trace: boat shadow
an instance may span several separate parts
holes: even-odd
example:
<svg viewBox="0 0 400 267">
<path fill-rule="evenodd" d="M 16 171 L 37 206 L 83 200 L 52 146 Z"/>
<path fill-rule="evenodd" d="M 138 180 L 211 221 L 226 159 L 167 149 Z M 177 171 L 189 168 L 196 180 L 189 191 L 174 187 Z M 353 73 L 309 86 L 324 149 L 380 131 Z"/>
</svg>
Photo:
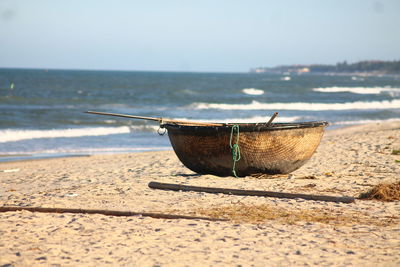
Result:
<svg viewBox="0 0 400 267">
<path fill-rule="evenodd" d="M 192 178 L 197 178 L 202 176 L 202 174 L 194 173 L 189 174 L 185 173 L 178 173 L 173 176 L 177 177 L 181 176 L 179 177 Z"/>
</svg>

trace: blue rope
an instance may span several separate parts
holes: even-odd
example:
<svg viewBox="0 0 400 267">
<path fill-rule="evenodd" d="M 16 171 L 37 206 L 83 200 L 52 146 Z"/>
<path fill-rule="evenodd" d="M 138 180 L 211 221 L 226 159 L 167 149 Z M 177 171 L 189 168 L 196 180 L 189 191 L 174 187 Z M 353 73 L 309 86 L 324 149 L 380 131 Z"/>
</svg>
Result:
<svg viewBox="0 0 400 267">
<path fill-rule="evenodd" d="M 239 161 L 241 157 L 240 155 L 239 138 L 239 125 L 233 125 L 231 130 L 230 141 L 230 147 L 232 151 L 233 164 L 232 171 L 233 175 L 237 178 L 239 178 L 236 173 L 236 162 L 238 162 Z M 234 144 L 232 143 L 234 134 L 236 134 L 236 139 Z"/>
</svg>

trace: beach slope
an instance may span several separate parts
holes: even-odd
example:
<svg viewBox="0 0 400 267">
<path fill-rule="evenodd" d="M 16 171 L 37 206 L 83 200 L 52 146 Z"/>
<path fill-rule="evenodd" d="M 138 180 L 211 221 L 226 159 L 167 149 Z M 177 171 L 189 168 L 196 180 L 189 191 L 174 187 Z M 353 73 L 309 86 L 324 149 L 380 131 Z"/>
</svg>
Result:
<svg viewBox="0 0 400 267">
<path fill-rule="evenodd" d="M 97 209 L 176 214 L 226 218 L 230 221 L 218 221 L 175 219 L 159 219 L 143 216 L 117 217 L 98 214 L 46 213 L 19 211 L 0 213 L 0 266 L 73 265 L 85 266 L 106 265 L 153 266 L 280 266 L 285 265 L 308 266 L 400 266 L 400 201 L 385 202 L 374 200 L 358 200 L 349 204 L 295 199 L 273 198 L 156 190 L 148 187 L 150 181 L 200 186 L 276 191 L 281 192 L 356 197 L 378 184 L 400 181 L 400 157 L 397 153 L 400 149 L 400 121 L 382 124 L 371 124 L 327 131 L 317 151 L 308 163 L 290 175 L 236 178 L 232 177 L 222 178 L 210 175 L 197 175 L 183 166 L 172 151 L 49 159 L 0 163 L 0 206 L 16 206 Z M 236 216 L 242 209 L 249 215 Z"/>
</svg>

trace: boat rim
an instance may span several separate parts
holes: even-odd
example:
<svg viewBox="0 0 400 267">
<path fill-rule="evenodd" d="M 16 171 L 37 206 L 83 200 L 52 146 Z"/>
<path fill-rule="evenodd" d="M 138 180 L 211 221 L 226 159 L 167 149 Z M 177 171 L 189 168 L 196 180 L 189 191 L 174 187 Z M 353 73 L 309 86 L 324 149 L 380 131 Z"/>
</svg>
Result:
<svg viewBox="0 0 400 267">
<path fill-rule="evenodd" d="M 174 130 L 192 131 L 213 130 L 231 130 L 234 125 L 239 126 L 239 130 L 243 132 L 262 131 L 286 130 L 295 129 L 299 129 L 319 127 L 324 127 L 330 124 L 326 121 L 311 121 L 309 122 L 287 123 L 272 123 L 268 125 L 265 123 L 221 123 L 221 125 L 199 125 L 193 124 L 169 123 L 161 124 L 160 127 L 163 128 Z"/>
</svg>

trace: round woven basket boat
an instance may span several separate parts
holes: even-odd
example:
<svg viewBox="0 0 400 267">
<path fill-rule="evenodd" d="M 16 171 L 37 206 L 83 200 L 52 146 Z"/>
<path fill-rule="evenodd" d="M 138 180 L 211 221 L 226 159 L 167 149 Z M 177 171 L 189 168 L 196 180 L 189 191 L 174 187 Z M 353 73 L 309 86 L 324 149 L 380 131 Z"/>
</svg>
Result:
<svg viewBox="0 0 400 267">
<path fill-rule="evenodd" d="M 160 125 L 168 130 L 168 135 L 174 150 L 179 159 L 186 167 L 199 174 L 211 174 L 219 176 L 234 176 L 233 168 L 238 176 L 244 176 L 261 173 L 268 174 L 284 174 L 289 173 L 299 168 L 312 156 L 319 144 L 324 133 L 324 129 L 328 124 L 325 120 L 316 122 L 292 123 L 273 123 L 269 125 L 261 124 L 235 124 L 239 131 L 232 132 L 233 123 L 219 126 L 204 126 L 185 124 L 177 124 L 169 123 Z M 234 161 L 231 147 L 233 137 L 240 149 L 240 159 L 233 165 Z"/>
</svg>

